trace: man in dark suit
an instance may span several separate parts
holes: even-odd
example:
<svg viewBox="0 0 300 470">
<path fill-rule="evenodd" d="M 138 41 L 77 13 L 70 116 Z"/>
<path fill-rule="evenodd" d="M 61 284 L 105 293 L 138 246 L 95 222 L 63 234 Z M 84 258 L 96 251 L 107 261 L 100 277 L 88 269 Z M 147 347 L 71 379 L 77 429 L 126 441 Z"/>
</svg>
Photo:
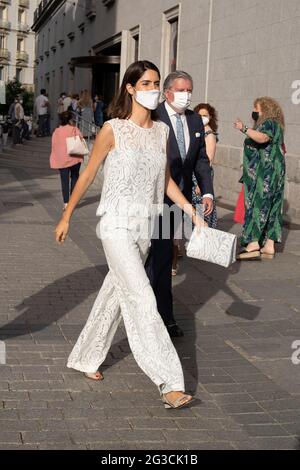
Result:
<svg viewBox="0 0 300 470">
<path fill-rule="evenodd" d="M 201 116 L 186 108 L 190 106 L 193 81 L 191 76 L 185 72 L 176 71 L 168 75 L 164 83 L 164 91 L 165 101 L 159 105 L 157 112 L 160 120 L 166 123 L 170 129 L 168 148 L 168 161 L 171 175 L 190 203 L 192 199 L 192 175 L 194 171 L 203 199 L 203 204 L 205 208 L 205 216 L 213 211 L 213 188 L 211 176 L 211 170 L 205 147 L 204 127 Z M 158 309 L 171 337 L 183 336 L 183 332 L 174 319 L 173 309 L 172 280 L 171 276 L 173 252 L 174 224 L 171 223 L 170 237 L 165 238 L 161 232 L 159 238 L 152 240 L 149 254 L 145 267 L 156 297 Z M 159 221 L 160 226 L 169 223 L 169 215 L 164 214 Z M 172 201 L 165 196 L 165 203 L 172 207 Z"/>
</svg>

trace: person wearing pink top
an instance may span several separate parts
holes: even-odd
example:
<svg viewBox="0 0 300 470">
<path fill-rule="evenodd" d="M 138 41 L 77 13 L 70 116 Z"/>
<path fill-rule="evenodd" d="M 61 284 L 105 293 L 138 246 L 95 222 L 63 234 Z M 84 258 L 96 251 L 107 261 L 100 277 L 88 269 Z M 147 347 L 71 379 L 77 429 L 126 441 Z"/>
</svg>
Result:
<svg viewBox="0 0 300 470">
<path fill-rule="evenodd" d="M 83 156 L 72 156 L 68 155 L 66 141 L 67 137 L 78 135 L 82 137 L 80 130 L 74 124 L 72 112 L 67 111 L 60 114 L 61 126 L 55 130 L 52 136 L 52 145 L 50 159 L 50 167 L 54 169 L 58 169 L 60 173 L 62 190 L 64 205 L 64 211 L 67 206 L 71 194 L 79 177 L 80 167 L 83 160 Z"/>
</svg>

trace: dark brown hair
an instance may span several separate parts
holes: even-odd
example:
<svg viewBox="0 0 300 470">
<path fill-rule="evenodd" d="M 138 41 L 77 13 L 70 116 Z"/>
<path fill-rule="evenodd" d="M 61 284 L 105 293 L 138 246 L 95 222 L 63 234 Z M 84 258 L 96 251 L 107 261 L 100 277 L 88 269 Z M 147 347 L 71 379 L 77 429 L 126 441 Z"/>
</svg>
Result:
<svg viewBox="0 0 300 470">
<path fill-rule="evenodd" d="M 200 103 L 194 108 L 194 112 L 198 114 L 201 109 L 206 109 L 211 117 L 209 123 L 209 125 L 214 132 L 217 132 L 218 128 L 218 117 L 216 109 L 208 103 Z"/>
<path fill-rule="evenodd" d="M 126 88 L 126 84 L 130 84 L 134 87 L 138 81 L 143 75 L 147 70 L 153 70 L 157 72 L 160 80 L 160 74 L 159 70 L 155 64 L 146 60 L 138 61 L 131 64 L 127 69 L 123 78 L 121 86 L 116 96 L 113 101 L 109 107 L 108 114 L 113 118 L 127 119 L 131 116 L 132 110 L 132 96 L 128 92 Z M 153 112 L 152 110 L 151 115 L 152 120 L 157 120 L 157 116 L 154 110 Z"/>
<path fill-rule="evenodd" d="M 71 121 L 75 122 L 74 121 L 74 116 L 72 111 L 66 111 L 60 114 L 60 124 L 63 126 L 70 124 Z"/>
</svg>

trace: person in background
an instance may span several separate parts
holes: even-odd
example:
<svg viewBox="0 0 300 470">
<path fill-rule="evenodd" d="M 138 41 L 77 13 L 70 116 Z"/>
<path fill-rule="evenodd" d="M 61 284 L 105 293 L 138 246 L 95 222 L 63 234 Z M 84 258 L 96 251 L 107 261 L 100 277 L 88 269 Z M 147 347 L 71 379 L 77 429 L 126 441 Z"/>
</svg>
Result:
<svg viewBox="0 0 300 470">
<path fill-rule="evenodd" d="M 71 108 L 72 106 L 72 111 L 76 113 L 78 112 L 78 107 L 79 95 L 77 94 L 73 94 L 72 97 Z"/>
<path fill-rule="evenodd" d="M 217 145 L 218 139 L 218 123 L 217 112 L 215 108 L 208 103 L 200 103 L 194 108 L 194 112 L 198 113 L 202 118 L 203 123 L 204 127 L 204 132 L 206 148 L 206 152 L 210 162 L 211 170 L 211 176 L 213 181 L 214 172 L 213 171 L 213 164 L 216 152 Z M 203 205 L 203 200 L 201 194 L 195 175 L 193 175 L 193 181 L 194 185 L 193 188 L 192 203 L 195 205 Z M 205 217 L 206 223 L 207 221 L 209 227 L 213 228 L 217 228 L 217 218 L 216 203 L 214 198 L 213 210 L 212 213 Z"/>
<path fill-rule="evenodd" d="M 19 104 L 21 108 L 20 107 L 19 113 L 21 126 L 20 137 L 20 143 L 23 143 L 23 139 L 28 140 L 30 140 L 29 129 L 29 127 L 26 119 L 25 118 L 25 112 L 23 106 L 23 100 L 22 96 L 19 100 Z"/>
<path fill-rule="evenodd" d="M 15 101 L 15 106 L 14 110 L 15 118 L 13 122 L 13 129 L 12 133 L 13 145 L 19 144 L 22 143 L 23 131 L 24 115 L 23 100 L 19 98 L 18 97 Z"/>
<path fill-rule="evenodd" d="M 2 145 L 5 147 L 7 144 L 9 129 L 10 124 L 9 122 L 8 115 L 6 119 L 1 125 L 2 131 Z"/>
<path fill-rule="evenodd" d="M 38 127 L 37 136 L 40 137 L 44 137 L 46 134 L 46 125 L 49 102 L 49 101 L 46 95 L 46 90 L 42 89 L 39 96 L 37 97 L 35 101 L 35 105 L 36 113 L 38 117 Z"/>
<path fill-rule="evenodd" d="M 64 92 L 62 92 L 58 100 L 58 109 L 57 107 L 58 120 L 60 123 L 61 115 L 64 111 L 64 100 L 66 97 L 66 93 Z"/>
<path fill-rule="evenodd" d="M 241 244 L 244 248 L 236 258 L 240 260 L 253 260 L 263 258 L 273 259 L 275 255 L 275 242 L 280 243 L 282 238 L 284 189 L 285 176 L 284 115 L 278 102 L 271 97 L 262 97 L 255 100 L 252 114 L 252 118 L 254 123 L 253 128 L 248 127 L 238 118 L 233 125 L 247 137 L 244 142 L 243 173 L 244 194 L 245 202 L 245 220 L 241 240 Z"/>
<path fill-rule="evenodd" d="M 104 118 L 103 114 L 104 104 L 101 95 L 95 95 L 94 100 L 93 106 L 94 114 L 94 118 L 95 124 L 97 127 L 101 127 L 103 126 Z"/>
<path fill-rule="evenodd" d="M 84 137 L 84 138 L 88 138 L 88 135 L 91 130 L 91 128 L 94 124 L 94 117 L 93 104 L 91 96 L 91 95 L 86 89 L 82 91 L 80 99 L 78 103 L 78 105 L 80 112 L 82 120 L 81 123 L 81 131 Z"/>
<path fill-rule="evenodd" d="M 74 124 L 72 111 L 67 111 L 61 114 L 60 119 L 60 126 L 54 132 L 52 136 L 52 143 L 50 159 L 50 168 L 59 170 L 60 175 L 64 206 L 63 209 L 67 207 L 69 200 L 79 176 L 80 168 L 83 158 L 82 156 L 71 156 L 67 154 L 67 148 L 66 139 L 75 135 L 83 136 L 80 131 Z"/>
<path fill-rule="evenodd" d="M 25 116 L 25 119 L 24 119 L 28 127 L 28 140 L 30 140 L 32 133 L 32 120 L 31 116 Z"/>
<path fill-rule="evenodd" d="M 46 118 L 45 127 L 45 132 L 46 136 L 51 136 L 51 107 L 49 99 L 49 96 L 47 92 L 46 95 L 47 99 L 48 97 L 48 102 Z"/>
<path fill-rule="evenodd" d="M 63 112 L 65 112 L 69 110 L 70 110 L 70 109 L 72 102 L 72 94 L 70 93 L 64 98 L 63 103 Z"/>
<path fill-rule="evenodd" d="M 18 100 L 16 97 L 13 102 L 10 106 L 8 112 L 8 116 L 11 121 L 13 121 L 15 118 L 15 106 L 18 101 Z"/>
</svg>

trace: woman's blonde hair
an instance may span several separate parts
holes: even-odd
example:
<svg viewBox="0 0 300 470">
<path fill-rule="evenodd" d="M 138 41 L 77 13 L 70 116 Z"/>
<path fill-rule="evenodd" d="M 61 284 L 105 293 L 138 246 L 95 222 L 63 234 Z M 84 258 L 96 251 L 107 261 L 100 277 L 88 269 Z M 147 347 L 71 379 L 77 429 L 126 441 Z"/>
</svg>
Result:
<svg viewBox="0 0 300 470">
<path fill-rule="evenodd" d="M 285 121 L 283 112 L 281 107 L 278 102 L 274 99 L 269 97 L 259 97 L 254 102 L 254 108 L 259 104 L 261 108 L 262 114 L 257 121 L 256 126 L 258 126 L 268 119 L 276 121 L 281 127 L 283 130 L 285 127 Z"/>
<path fill-rule="evenodd" d="M 92 101 L 91 95 L 88 90 L 86 90 L 86 89 L 82 91 L 81 94 L 79 102 L 79 105 L 83 108 L 91 105 Z"/>
</svg>

